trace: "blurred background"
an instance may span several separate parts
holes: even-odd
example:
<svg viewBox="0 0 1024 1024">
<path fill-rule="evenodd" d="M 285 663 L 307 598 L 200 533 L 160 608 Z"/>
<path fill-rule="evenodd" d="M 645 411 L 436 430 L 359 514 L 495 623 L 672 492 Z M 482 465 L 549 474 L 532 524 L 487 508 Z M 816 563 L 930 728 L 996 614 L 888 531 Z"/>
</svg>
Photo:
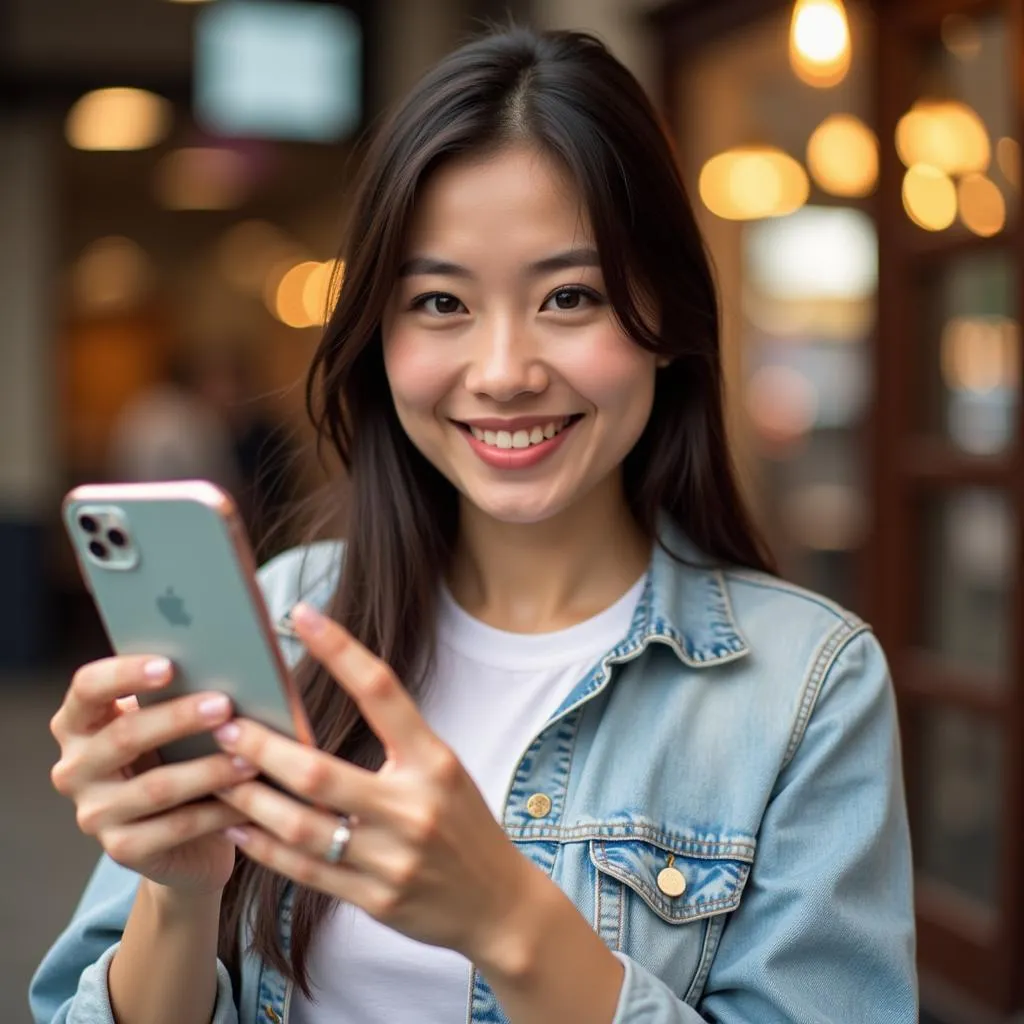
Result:
<svg viewBox="0 0 1024 1024">
<path fill-rule="evenodd" d="M 0 741 L 6 777 L 1 790 L 0 968 L 9 1021 L 29 1020 L 21 996 L 32 968 L 69 915 L 98 849 L 75 830 L 72 809 L 48 787 L 55 747 L 45 727 L 74 666 L 106 649 L 58 519 L 60 496 L 76 482 L 204 474 L 234 490 L 264 557 L 296 540 L 295 530 L 268 530 L 279 509 L 324 481 L 303 418 L 302 380 L 332 289 L 344 283 L 336 255 L 350 182 L 369 128 L 424 70 L 489 18 L 596 31 L 635 72 L 665 116 L 717 268 L 722 294 L 733 438 L 745 484 L 790 579 L 822 591 L 868 617 L 888 650 L 897 687 L 915 845 L 922 996 L 930 1020 L 950 1024 L 1024 1020 L 1023 770 L 1024 684 L 1020 296 L 1024 276 L 1020 208 L 1024 0 L 674 0 L 350 0 L 5 0 L 0 9 L 0 480 Z"/>
</svg>

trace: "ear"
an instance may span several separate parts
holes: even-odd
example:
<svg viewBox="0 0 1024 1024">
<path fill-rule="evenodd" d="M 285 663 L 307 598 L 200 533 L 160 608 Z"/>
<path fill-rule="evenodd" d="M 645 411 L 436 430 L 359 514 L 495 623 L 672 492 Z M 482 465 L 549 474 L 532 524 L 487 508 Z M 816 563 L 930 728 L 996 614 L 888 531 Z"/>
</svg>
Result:
<svg viewBox="0 0 1024 1024">
<path fill-rule="evenodd" d="M 656 369 L 662 369 L 670 365 L 673 360 L 668 356 L 658 356 L 656 359 Z"/>
</svg>

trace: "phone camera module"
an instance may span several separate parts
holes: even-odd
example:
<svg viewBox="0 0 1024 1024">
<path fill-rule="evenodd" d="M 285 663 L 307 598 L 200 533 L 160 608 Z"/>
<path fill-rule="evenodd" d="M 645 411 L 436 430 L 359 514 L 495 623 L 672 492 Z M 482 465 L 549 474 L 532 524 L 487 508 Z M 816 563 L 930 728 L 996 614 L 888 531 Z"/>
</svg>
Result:
<svg viewBox="0 0 1024 1024">
<path fill-rule="evenodd" d="M 117 548 L 123 548 L 128 544 L 128 539 L 125 533 L 121 530 L 117 528 L 111 528 L 107 533 L 107 539 L 111 545 Z"/>
<path fill-rule="evenodd" d="M 109 552 L 105 545 L 95 539 L 89 543 L 88 547 L 91 554 L 98 559 L 103 560 L 107 559 Z"/>
<path fill-rule="evenodd" d="M 99 529 L 99 525 L 96 519 L 92 515 L 84 514 L 79 517 L 79 525 L 84 532 L 91 534 L 97 533 Z"/>
</svg>

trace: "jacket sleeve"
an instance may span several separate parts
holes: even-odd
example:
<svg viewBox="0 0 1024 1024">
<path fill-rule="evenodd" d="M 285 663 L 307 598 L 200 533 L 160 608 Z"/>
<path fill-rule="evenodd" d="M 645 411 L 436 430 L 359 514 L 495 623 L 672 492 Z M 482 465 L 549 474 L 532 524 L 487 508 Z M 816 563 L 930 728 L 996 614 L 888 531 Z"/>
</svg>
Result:
<svg viewBox="0 0 1024 1024">
<path fill-rule="evenodd" d="M 620 956 L 627 969 L 614 1024 L 787 1024 L 813 1021 L 817 1024 L 915 1024 L 917 1013 L 911 856 L 893 692 L 884 656 L 872 634 L 862 631 L 847 641 L 826 672 L 816 695 L 814 678 L 808 681 L 807 698 L 815 702 L 802 736 L 794 734 L 793 754 L 780 772 L 759 832 L 757 857 L 742 900 L 723 933 L 698 1009 L 692 1008 L 636 962 Z"/>
<path fill-rule="evenodd" d="M 115 1024 L 107 983 L 107 971 L 115 953 L 134 901 L 140 877 L 103 855 L 96 868 L 70 923 L 47 954 L 30 982 L 29 999 L 33 1021 L 37 1024 Z M 237 1024 L 238 1017 L 234 1006 L 231 982 L 226 968 L 218 962 L 217 995 L 212 1024 Z"/>
</svg>

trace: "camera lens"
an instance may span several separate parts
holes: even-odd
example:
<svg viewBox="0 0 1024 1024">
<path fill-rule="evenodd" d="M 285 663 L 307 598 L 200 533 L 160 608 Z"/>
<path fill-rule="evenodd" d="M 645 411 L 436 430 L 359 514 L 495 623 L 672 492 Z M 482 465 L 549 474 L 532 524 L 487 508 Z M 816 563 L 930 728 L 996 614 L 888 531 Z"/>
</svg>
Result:
<svg viewBox="0 0 1024 1024">
<path fill-rule="evenodd" d="M 118 548 L 124 548 L 127 544 L 127 538 L 124 532 L 116 528 L 112 528 L 107 533 L 107 538 L 111 545 Z"/>
<path fill-rule="evenodd" d="M 98 533 L 99 525 L 95 518 L 89 515 L 85 514 L 79 517 L 79 524 L 83 531 L 91 534 Z"/>
<path fill-rule="evenodd" d="M 108 556 L 108 550 L 101 542 L 94 540 L 89 543 L 89 550 L 97 559 L 106 559 Z"/>
</svg>

